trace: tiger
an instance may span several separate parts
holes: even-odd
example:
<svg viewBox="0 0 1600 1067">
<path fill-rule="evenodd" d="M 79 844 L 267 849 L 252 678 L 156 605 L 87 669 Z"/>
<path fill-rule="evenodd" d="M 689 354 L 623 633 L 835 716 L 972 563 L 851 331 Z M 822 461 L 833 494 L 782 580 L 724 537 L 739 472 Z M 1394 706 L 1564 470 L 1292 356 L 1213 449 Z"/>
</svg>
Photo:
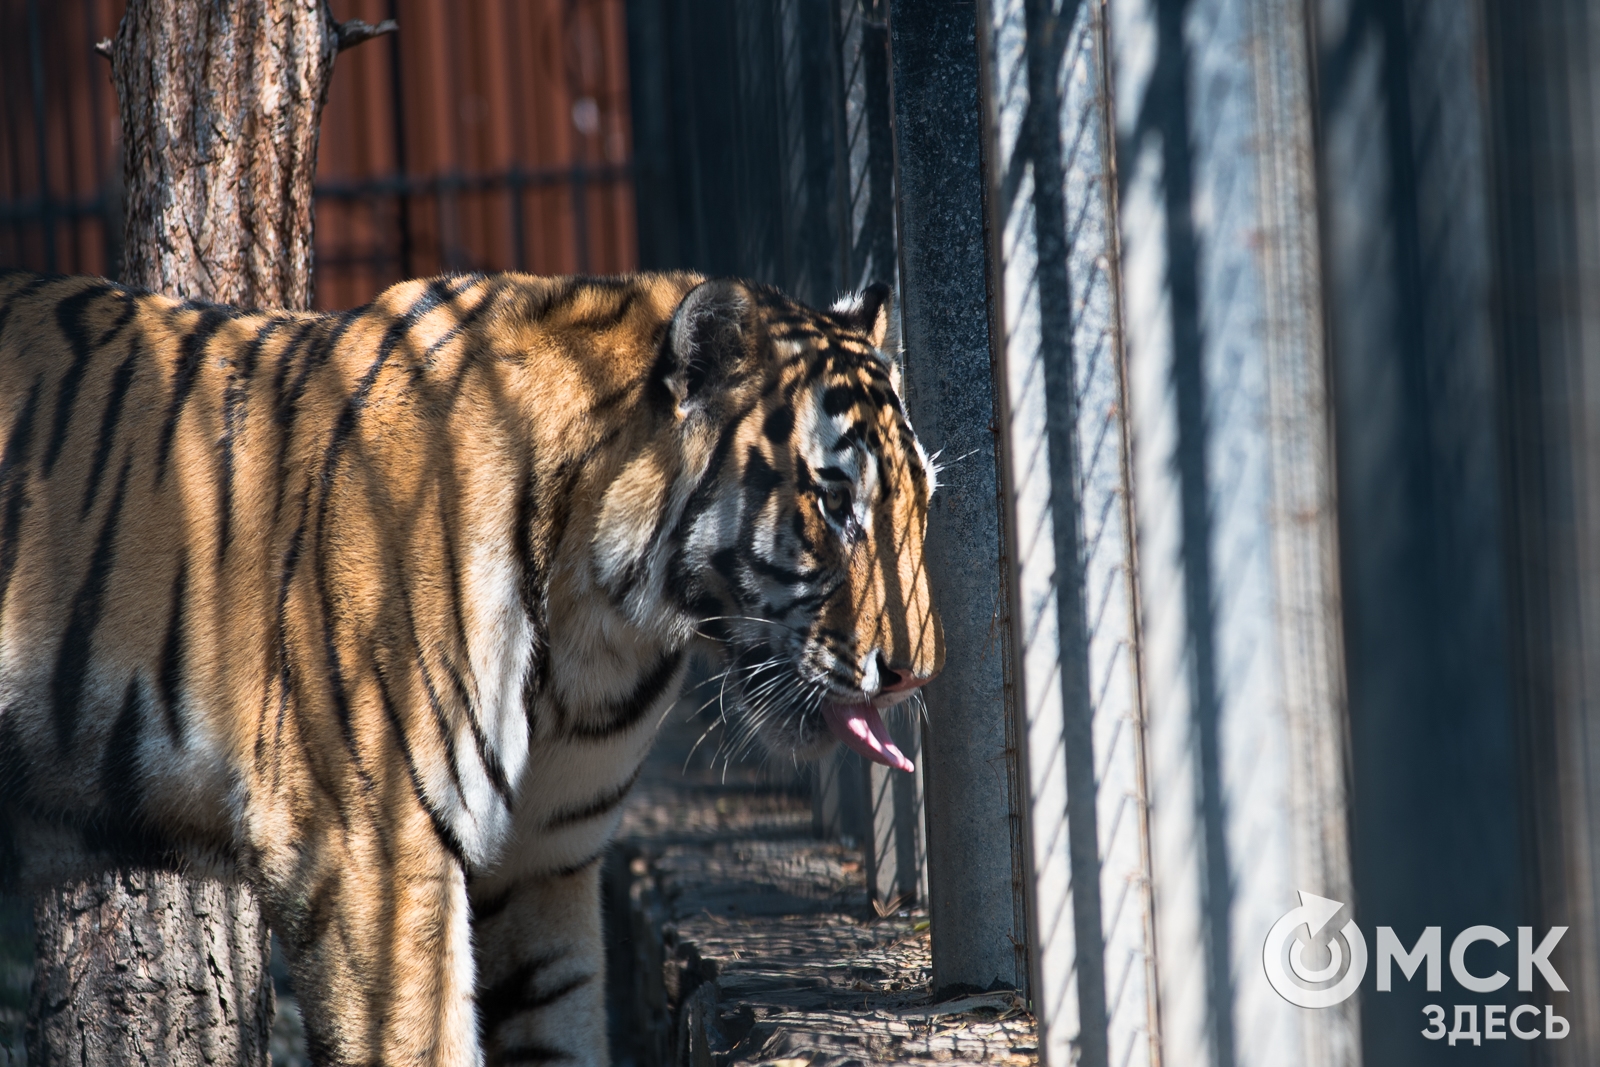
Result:
<svg viewBox="0 0 1600 1067">
<path fill-rule="evenodd" d="M 725 664 L 728 729 L 777 753 L 811 759 L 840 741 L 876 763 L 912 770 L 882 721 L 943 669 L 945 650 L 923 554 L 937 471 L 902 406 L 891 291 L 872 285 L 818 312 L 763 284 L 680 272 L 605 278 L 466 273 L 397 283 L 364 307 L 340 313 L 246 310 L 155 295 L 100 279 L 2 272 L 0 287 L 0 881 L 35 887 L 99 865 L 210 864 L 250 884 L 288 959 L 313 1061 L 321 1065 L 607 1063 L 599 870 L 624 802 L 694 655 Z"/>
</svg>

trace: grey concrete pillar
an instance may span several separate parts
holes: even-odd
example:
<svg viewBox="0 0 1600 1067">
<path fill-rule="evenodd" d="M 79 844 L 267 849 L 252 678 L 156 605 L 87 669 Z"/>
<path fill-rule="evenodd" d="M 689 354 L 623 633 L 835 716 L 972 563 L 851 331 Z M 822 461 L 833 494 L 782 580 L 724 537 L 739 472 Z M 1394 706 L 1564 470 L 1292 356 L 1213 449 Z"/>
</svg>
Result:
<svg viewBox="0 0 1600 1067">
<path fill-rule="evenodd" d="M 934 985 L 938 994 L 965 988 L 1023 988 L 1027 982 L 1027 942 L 1012 707 L 1010 622 L 996 437 L 999 409 L 994 384 L 987 285 L 976 7 L 973 2 L 892 1 L 890 23 L 907 403 L 920 437 L 945 465 L 934 501 L 926 556 L 950 651 L 945 671 L 926 691 L 928 718 L 923 745 L 928 829 L 928 873 Z"/>
</svg>

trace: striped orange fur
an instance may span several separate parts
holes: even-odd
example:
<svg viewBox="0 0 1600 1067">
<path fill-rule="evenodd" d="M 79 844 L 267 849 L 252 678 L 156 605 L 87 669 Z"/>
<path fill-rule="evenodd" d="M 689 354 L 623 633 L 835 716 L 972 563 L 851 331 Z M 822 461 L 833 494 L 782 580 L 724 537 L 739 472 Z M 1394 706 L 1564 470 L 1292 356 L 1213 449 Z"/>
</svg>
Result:
<svg viewBox="0 0 1600 1067">
<path fill-rule="evenodd" d="M 348 314 L 249 312 L 136 292 L 101 280 L 0 272 L 0 875 L 33 884 L 104 863 L 216 863 L 252 881 L 290 957 L 315 1061 L 328 1064 L 605 1062 L 597 867 L 622 803 L 696 647 L 729 665 L 730 730 L 779 752 L 815 753 L 830 744 L 829 722 L 868 723 L 940 670 L 944 649 L 921 558 L 934 475 L 895 395 L 881 288 L 818 313 L 759 285 L 673 273 L 612 279 L 457 276 L 402 283 Z"/>
</svg>

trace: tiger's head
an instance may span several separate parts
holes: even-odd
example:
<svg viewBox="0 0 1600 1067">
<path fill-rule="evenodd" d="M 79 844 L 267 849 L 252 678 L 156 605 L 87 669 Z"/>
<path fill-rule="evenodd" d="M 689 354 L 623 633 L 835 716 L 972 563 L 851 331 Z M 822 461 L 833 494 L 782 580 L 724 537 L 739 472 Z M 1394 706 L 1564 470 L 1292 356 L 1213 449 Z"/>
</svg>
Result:
<svg viewBox="0 0 1600 1067">
<path fill-rule="evenodd" d="M 835 737 L 870 760 L 909 771 L 913 766 L 892 742 L 879 711 L 906 700 L 944 666 L 943 637 L 922 553 L 936 472 L 908 421 L 898 393 L 898 368 L 888 355 L 891 312 L 887 286 L 873 286 L 818 313 L 767 287 L 729 280 L 701 282 L 681 301 L 666 332 L 655 370 L 659 404 L 669 410 L 681 466 L 667 510 L 675 516 L 669 531 L 654 540 L 663 597 L 678 610 L 694 633 L 717 647 L 727 671 L 719 685 L 730 743 L 761 742 L 771 753 L 821 754 Z"/>
</svg>

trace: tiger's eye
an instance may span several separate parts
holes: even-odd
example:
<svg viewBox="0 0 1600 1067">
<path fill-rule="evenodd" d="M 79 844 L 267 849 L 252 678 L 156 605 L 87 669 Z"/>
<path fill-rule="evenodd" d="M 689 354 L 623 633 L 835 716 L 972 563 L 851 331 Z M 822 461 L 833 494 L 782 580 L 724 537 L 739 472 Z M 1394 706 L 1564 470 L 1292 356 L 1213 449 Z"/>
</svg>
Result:
<svg viewBox="0 0 1600 1067">
<path fill-rule="evenodd" d="M 850 508 L 850 495 L 847 489 L 835 486 L 829 486 L 823 490 L 822 497 L 823 503 L 828 515 L 837 522 L 843 523 L 848 516 Z"/>
</svg>

